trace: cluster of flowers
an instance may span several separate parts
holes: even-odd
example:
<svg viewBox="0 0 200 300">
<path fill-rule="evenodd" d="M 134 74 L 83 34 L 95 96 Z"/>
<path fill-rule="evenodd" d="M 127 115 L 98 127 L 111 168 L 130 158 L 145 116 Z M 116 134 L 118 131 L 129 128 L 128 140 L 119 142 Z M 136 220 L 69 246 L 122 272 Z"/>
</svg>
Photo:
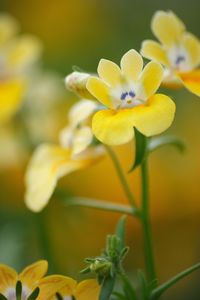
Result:
<svg viewBox="0 0 200 300">
<path fill-rule="evenodd" d="M 47 273 L 48 263 L 45 261 L 39 261 L 27 267 L 19 274 L 13 269 L 5 265 L 0 265 L 0 299 L 5 300 L 11 300 L 15 299 L 26 300 L 62 300 L 60 299 L 68 300 L 72 300 L 74 296 L 76 300 L 87 300 L 89 299 L 98 300 L 99 290 L 99 286 L 95 280 L 91 279 L 85 280 L 79 283 L 77 283 L 74 279 L 60 275 L 50 275 L 45 277 L 46 271 Z"/>
<path fill-rule="evenodd" d="M 26 190 L 25 201 L 30 210 L 37 212 L 41 211 L 48 202 L 55 188 L 59 178 L 76 170 L 87 167 L 102 158 L 105 154 L 104 145 L 119 145 L 131 141 L 134 137 L 134 128 L 147 137 L 159 134 L 166 130 L 172 124 L 175 113 L 175 104 L 168 96 L 156 93 L 161 85 L 172 87 L 184 86 L 196 95 L 200 96 L 200 72 L 197 68 L 200 62 L 200 41 L 190 33 L 186 32 L 184 24 L 174 13 L 159 11 L 154 16 L 152 22 L 152 29 L 160 43 L 153 41 L 144 41 L 142 45 L 141 54 L 132 49 L 123 55 L 119 66 L 112 62 L 104 59 L 100 60 L 97 71 L 99 76 L 75 72 L 66 78 L 67 87 L 83 98 L 69 111 L 69 124 L 60 133 L 60 144 L 44 144 L 38 147 L 33 155 L 26 173 Z M 44 260 L 28 267 L 18 275 L 13 269 L 0 264 L 0 299 L 24 299 L 30 300 L 39 299 L 43 300 L 58 299 L 94 300 L 99 298 L 99 286 L 96 280 L 90 279 L 77 284 L 76 280 L 59 275 L 55 275 L 44 277 L 47 269 L 47 264 Z M 3 62 L 0 73 L 0 87 L 3 91 L 0 95 L 0 119 L 9 118 L 19 105 L 21 97 L 26 85 L 25 71 L 37 57 L 39 49 L 37 43 L 31 38 L 16 36 L 16 24 L 12 24 L 13 20 L 6 17 L 0 25 L 0 65 L 2 60 Z M 152 60 L 143 67 L 143 57 Z"/>
<path fill-rule="evenodd" d="M 27 189 L 25 199 L 27 205 L 31 210 L 36 212 L 42 210 L 49 200 L 56 186 L 57 180 L 61 177 L 74 171 L 85 167 L 99 160 L 105 154 L 103 144 L 112 145 L 120 145 L 133 140 L 135 128 L 147 137 L 159 134 L 166 130 L 172 123 L 175 115 L 175 104 L 168 96 L 155 93 L 161 85 L 177 87 L 183 86 L 200 97 L 200 69 L 196 69 L 200 62 L 200 42 L 195 36 L 185 30 L 184 24 L 173 12 L 157 11 L 153 17 L 151 25 L 152 30 L 159 42 L 147 40 L 142 43 L 141 54 L 132 49 L 125 53 L 120 62 L 120 67 L 112 61 L 104 59 L 100 60 L 97 71 L 99 77 L 84 73 L 74 72 L 66 77 L 66 86 L 77 94 L 83 99 L 72 107 L 69 113 L 69 124 L 60 134 L 60 145 L 45 144 L 38 147 L 29 165 L 26 176 L 26 185 Z M 143 67 L 143 56 L 152 60 Z"/>
</svg>

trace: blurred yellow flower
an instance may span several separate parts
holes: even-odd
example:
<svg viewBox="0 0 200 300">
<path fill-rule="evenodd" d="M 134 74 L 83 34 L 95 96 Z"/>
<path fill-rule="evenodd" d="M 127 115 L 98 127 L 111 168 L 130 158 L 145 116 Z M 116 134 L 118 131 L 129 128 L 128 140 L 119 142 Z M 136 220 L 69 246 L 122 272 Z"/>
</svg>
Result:
<svg viewBox="0 0 200 300">
<path fill-rule="evenodd" d="M 96 137 L 103 143 L 111 145 L 117 145 L 129 142 L 134 136 L 134 127 L 146 136 L 150 136 L 158 134 L 167 129 L 171 124 L 174 118 L 175 110 L 175 103 L 168 97 L 161 94 L 155 94 L 163 78 L 163 68 L 158 62 L 150 62 L 143 68 L 143 59 L 139 53 L 132 49 L 125 54 L 121 60 L 121 69 L 114 63 L 108 60 L 102 59 L 98 66 L 98 73 L 100 78 L 94 77 L 89 77 L 87 84 L 87 88 L 97 99 L 108 108 L 100 111 L 95 114 L 92 121 L 92 130 Z"/>
<path fill-rule="evenodd" d="M 25 178 L 26 184 L 26 188 L 25 201 L 28 208 L 36 212 L 42 210 L 49 200 L 56 186 L 58 179 L 74 171 L 87 167 L 97 161 L 103 156 L 104 152 L 103 146 L 94 144 L 94 141 L 92 131 L 90 127 L 91 117 L 98 105 L 96 102 L 89 100 L 82 100 L 72 107 L 69 113 L 69 125 L 60 132 L 60 144 L 56 145 L 50 144 L 43 144 L 37 148 L 28 166 Z"/>
<path fill-rule="evenodd" d="M 48 265 L 47 261 L 39 261 L 27 267 L 19 274 L 13 269 L 5 265 L 0 264 L 0 293 L 4 296 L 9 300 L 17 299 L 16 294 L 17 287 L 17 283 L 21 282 L 21 298 L 19 299 L 25 300 L 38 288 L 39 295 L 37 296 L 37 300 L 48 300 L 59 290 L 66 285 L 66 281 L 64 277 L 65 276 L 55 275 L 44 277 L 47 271 Z"/>
<path fill-rule="evenodd" d="M 26 90 L 26 86 L 28 82 L 28 73 L 38 59 L 41 51 L 41 46 L 38 40 L 34 37 L 30 35 L 17 35 L 19 26 L 15 19 L 8 15 L 3 12 L 0 16 L 0 123 L 7 121 L 19 108 L 23 99 L 24 94 Z"/>
<path fill-rule="evenodd" d="M 57 300 L 61 300 L 59 299 L 66 300 L 71 300 L 75 298 L 77 300 L 97 300 L 99 299 L 100 287 L 96 280 L 92 279 L 85 280 L 79 283 L 78 283 L 74 280 L 72 278 L 66 277 L 66 283 L 65 287 L 60 290 L 58 294 L 58 297 L 52 299 Z"/>
<path fill-rule="evenodd" d="M 189 90 L 200 97 L 200 69 L 198 67 L 200 63 L 200 40 L 192 34 L 186 31 L 185 26 L 181 20 L 172 12 L 157 11 L 153 17 L 151 24 L 152 31 L 158 39 L 160 43 L 150 40 L 145 40 L 142 44 L 141 54 L 147 58 L 159 62 L 165 66 L 164 80 L 163 84 L 169 87 L 184 85 Z"/>
</svg>

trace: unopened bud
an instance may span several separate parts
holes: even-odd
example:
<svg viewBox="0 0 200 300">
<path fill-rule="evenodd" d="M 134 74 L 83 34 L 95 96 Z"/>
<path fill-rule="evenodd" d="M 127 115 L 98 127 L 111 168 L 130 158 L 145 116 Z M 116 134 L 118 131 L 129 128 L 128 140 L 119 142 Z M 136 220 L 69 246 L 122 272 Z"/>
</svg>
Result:
<svg viewBox="0 0 200 300">
<path fill-rule="evenodd" d="M 67 88 L 71 91 L 72 91 L 80 97 L 82 98 L 89 99 L 94 99 L 94 98 L 89 92 L 86 87 L 87 81 L 91 74 L 79 72 L 76 71 L 74 72 L 65 77 L 65 83 Z"/>
<path fill-rule="evenodd" d="M 106 260 L 98 259 L 96 259 L 90 266 L 90 270 L 95 273 L 99 275 L 100 276 L 105 276 L 109 275 L 112 267 L 112 263 Z"/>
</svg>

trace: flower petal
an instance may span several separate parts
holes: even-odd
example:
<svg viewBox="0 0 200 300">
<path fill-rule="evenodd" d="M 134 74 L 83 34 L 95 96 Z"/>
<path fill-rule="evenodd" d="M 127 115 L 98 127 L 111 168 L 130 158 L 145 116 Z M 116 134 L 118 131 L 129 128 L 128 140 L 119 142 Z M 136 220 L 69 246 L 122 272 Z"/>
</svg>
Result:
<svg viewBox="0 0 200 300">
<path fill-rule="evenodd" d="M 160 85 L 162 81 L 164 73 L 164 71 L 162 67 L 159 63 L 151 61 L 145 67 L 141 75 L 140 81 L 139 81 L 141 85 L 141 95 L 138 96 L 145 99 L 146 99 L 150 97 L 156 92 Z"/>
<path fill-rule="evenodd" d="M 89 280 L 85 280 L 79 283 L 77 287 L 75 296 L 77 300 L 87 300 L 91 299 L 94 300 L 98 300 L 99 298 L 100 291 L 100 287 L 96 280 L 90 279 Z"/>
<path fill-rule="evenodd" d="M 80 153 L 86 149 L 91 143 L 93 138 L 93 134 L 91 129 L 89 126 L 85 126 L 78 129 L 75 132 L 73 143 L 72 151 L 72 155 L 76 155 Z"/>
<path fill-rule="evenodd" d="M 59 290 L 59 293 L 64 297 L 74 295 L 77 285 L 77 282 L 73 279 L 69 277 L 65 277 L 65 284 L 63 288 Z"/>
<path fill-rule="evenodd" d="M 134 122 L 133 109 L 123 109 L 118 111 L 110 110 L 103 110 L 96 113 L 93 118 L 92 123 L 92 128 L 93 132 L 97 138 L 98 139 L 102 142 L 109 145 L 118 145 L 123 144 L 128 142 L 134 137 L 134 133 L 133 126 Z"/>
<path fill-rule="evenodd" d="M 152 21 L 151 26 L 152 30 L 155 35 L 165 46 L 170 47 L 180 39 L 185 29 L 185 27 L 182 21 L 172 12 L 157 11 L 154 15 Z"/>
<path fill-rule="evenodd" d="M 134 110 L 135 118 L 135 126 L 140 132 L 146 136 L 151 136 L 159 134 L 166 130 L 172 123 L 174 118 L 175 112 L 175 105 L 173 101 L 168 97 L 164 95 L 160 94 L 156 94 L 149 99 L 147 105 L 143 105 L 135 107 L 135 112 Z"/>
<path fill-rule="evenodd" d="M 116 85 L 120 84 L 121 78 L 121 71 L 118 65 L 113 62 L 109 60 L 103 59 L 101 59 L 99 63 L 97 71 L 99 75 L 100 78 L 104 80 L 104 81 L 112 86 L 116 86 Z"/>
<path fill-rule="evenodd" d="M 122 72 L 125 76 L 126 77 L 131 80 L 137 80 L 142 70 L 143 66 L 143 61 L 142 57 L 138 52 L 133 49 L 132 49 L 125 53 L 121 60 L 121 66 Z"/>
<path fill-rule="evenodd" d="M 110 108 L 113 108 L 113 104 L 111 98 L 109 94 L 110 90 L 108 86 L 100 79 L 96 77 L 90 77 L 87 82 L 87 88 L 92 95 L 96 98 L 104 105 Z"/>
<path fill-rule="evenodd" d="M 48 265 L 47 261 L 43 260 L 42 260 L 30 265 L 23 270 L 19 275 L 19 278 L 18 278 L 22 283 L 30 288 L 34 288 L 36 287 L 39 280 L 47 273 Z"/>
<path fill-rule="evenodd" d="M 38 59 L 41 52 L 41 45 L 38 39 L 33 36 L 29 35 L 25 35 L 18 38 L 12 41 L 12 42 L 9 54 L 8 55 L 8 65 L 13 69 L 15 68 L 20 70 L 29 66 L 33 63 Z"/>
<path fill-rule="evenodd" d="M 163 49 L 162 45 L 157 42 L 150 40 L 146 40 L 142 42 L 141 54 L 146 58 L 152 60 L 154 60 L 164 65 L 168 66 L 169 64 L 167 56 L 164 49 Z"/>
<path fill-rule="evenodd" d="M 5 292 L 7 288 L 11 287 L 15 287 L 18 275 L 17 274 L 15 270 L 5 265 L 1 264 L 0 265 L 0 293 L 4 293 Z"/>
<path fill-rule="evenodd" d="M 79 160 L 71 160 L 71 153 L 67 150 L 55 145 L 44 144 L 39 147 L 38 148 L 33 155 L 28 167 L 25 178 L 26 182 L 26 188 L 25 201 L 27 206 L 32 210 L 36 212 L 41 211 L 48 202 L 53 193 L 59 178 L 85 166 L 86 162 Z"/>
<path fill-rule="evenodd" d="M 94 101 L 84 99 L 73 105 L 69 112 L 69 122 L 70 122 L 72 126 L 76 126 L 81 123 L 88 119 L 93 113 L 97 107 L 98 105 L 98 103 Z"/>
<path fill-rule="evenodd" d="M 68 285 L 70 291 L 73 290 L 74 286 L 74 282 L 76 283 L 73 279 L 65 277 L 66 276 L 56 275 L 50 275 L 52 276 L 48 276 L 40 280 L 39 284 L 40 292 L 38 297 L 37 300 L 50 300 L 55 294 L 61 290 L 67 285 Z"/>
<path fill-rule="evenodd" d="M 25 89 L 25 82 L 20 80 L 14 80 L 16 81 L 11 81 L 1 82 L 0 85 L 0 123 L 3 122 L 7 121 L 19 108 L 21 104 Z"/>
<path fill-rule="evenodd" d="M 196 70 L 191 72 L 179 74 L 178 75 L 185 87 L 191 92 L 198 96 L 200 96 L 200 69 L 198 69 Z"/>
<path fill-rule="evenodd" d="M 187 33 L 184 34 L 182 42 L 183 42 L 183 46 L 184 46 L 188 54 L 191 61 L 191 65 L 194 67 L 196 67 L 200 62 L 200 43 L 199 39 L 192 34 L 187 32 Z"/>
</svg>

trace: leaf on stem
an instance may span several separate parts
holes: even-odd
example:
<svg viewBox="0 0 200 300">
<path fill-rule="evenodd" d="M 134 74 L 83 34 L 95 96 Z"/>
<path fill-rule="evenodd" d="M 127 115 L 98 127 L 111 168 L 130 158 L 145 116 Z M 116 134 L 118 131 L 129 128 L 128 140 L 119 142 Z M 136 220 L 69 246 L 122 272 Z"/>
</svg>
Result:
<svg viewBox="0 0 200 300">
<path fill-rule="evenodd" d="M 147 149 L 148 153 L 152 152 L 158 149 L 163 146 L 168 145 L 174 146 L 176 149 L 182 153 L 185 151 L 186 147 L 184 142 L 180 139 L 175 136 L 171 135 L 165 135 L 167 136 L 153 137 L 148 141 Z"/>
<path fill-rule="evenodd" d="M 165 291 L 178 282 L 178 281 L 187 276 L 193 272 L 198 269 L 200 269 L 200 263 L 198 263 L 180 273 L 170 279 L 166 282 L 159 286 L 151 292 L 150 299 L 153 300 L 159 299 L 159 298 Z"/>
<path fill-rule="evenodd" d="M 132 172 L 135 168 L 141 164 L 146 155 L 147 149 L 147 138 L 136 129 L 135 130 L 135 160 L 131 168 L 130 168 L 129 172 Z"/>
<path fill-rule="evenodd" d="M 104 278 L 104 280 L 101 288 L 99 300 L 109 300 L 110 297 L 112 293 L 114 287 L 115 281 L 115 276 L 113 277 L 109 276 L 109 277 Z"/>
</svg>

